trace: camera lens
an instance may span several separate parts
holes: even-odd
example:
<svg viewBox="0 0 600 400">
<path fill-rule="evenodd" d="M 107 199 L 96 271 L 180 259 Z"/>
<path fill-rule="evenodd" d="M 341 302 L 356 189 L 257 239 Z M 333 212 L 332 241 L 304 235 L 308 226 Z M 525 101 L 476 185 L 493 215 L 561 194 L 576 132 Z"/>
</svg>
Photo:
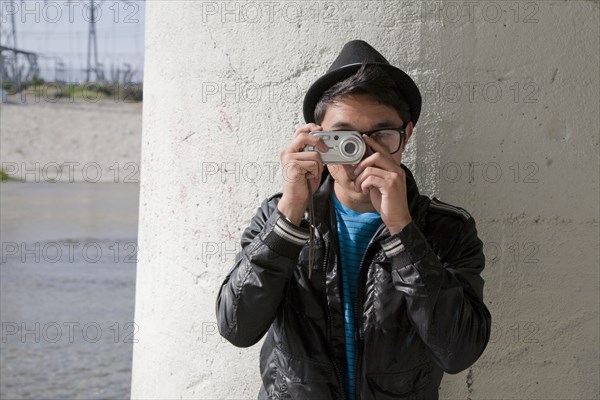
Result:
<svg viewBox="0 0 600 400">
<path fill-rule="evenodd" d="M 356 144 L 353 142 L 349 141 L 345 143 L 343 147 L 344 153 L 346 153 L 348 155 L 352 155 L 356 152 L 357 148 Z"/>
</svg>

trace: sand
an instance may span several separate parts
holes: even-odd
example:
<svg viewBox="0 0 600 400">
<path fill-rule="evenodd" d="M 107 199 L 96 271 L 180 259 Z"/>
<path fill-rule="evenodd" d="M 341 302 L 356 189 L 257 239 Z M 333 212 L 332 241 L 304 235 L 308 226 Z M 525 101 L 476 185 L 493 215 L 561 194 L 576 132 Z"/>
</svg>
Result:
<svg viewBox="0 0 600 400">
<path fill-rule="evenodd" d="M 0 103 L 0 166 L 9 176 L 29 182 L 107 182 L 130 183 L 139 182 L 140 170 L 142 115 L 142 102 L 135 103 L 110 100 L 87 101 L 82 99 L 66 99 L 53 103 L 51 99 L 35 98 L 34 94 L 7 96 L 7 103 Z"/>
</svg>

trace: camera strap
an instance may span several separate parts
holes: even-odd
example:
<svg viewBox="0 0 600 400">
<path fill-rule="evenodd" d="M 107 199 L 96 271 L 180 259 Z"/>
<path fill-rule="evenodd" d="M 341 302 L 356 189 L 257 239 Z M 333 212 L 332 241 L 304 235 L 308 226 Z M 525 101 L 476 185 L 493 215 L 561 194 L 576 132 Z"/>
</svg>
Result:
<svg viewBox="0 0 600 400">
<path fill-rule="evenodd" d="M 310 281 L 311 275 L 313 267 L 314 241 L 314 225 L 315 220 L 314 215 L 314 202 L 312 190 L 310 181 L 307 178 L 306 180 L 308 188 L 309 198 L 309 243 L 308 241 L 309 247 L 309 258 L 308 277 Z"/>
</svg>

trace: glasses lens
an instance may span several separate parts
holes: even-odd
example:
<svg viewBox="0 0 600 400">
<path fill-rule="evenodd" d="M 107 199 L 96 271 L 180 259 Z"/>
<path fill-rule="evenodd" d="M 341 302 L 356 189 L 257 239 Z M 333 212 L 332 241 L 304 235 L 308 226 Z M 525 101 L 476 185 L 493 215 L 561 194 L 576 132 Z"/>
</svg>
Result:
<svg viewBox="0 0 600 400">
<path fill-rule="evenodd" d="M 395 152 L 399 148 L 400 142 L 400 132 L 397 130 L 381 130 L 371 134 L 371 138 L 372 138 L 382 145 L 386 146 L 389 152 Z"/>
</svg>

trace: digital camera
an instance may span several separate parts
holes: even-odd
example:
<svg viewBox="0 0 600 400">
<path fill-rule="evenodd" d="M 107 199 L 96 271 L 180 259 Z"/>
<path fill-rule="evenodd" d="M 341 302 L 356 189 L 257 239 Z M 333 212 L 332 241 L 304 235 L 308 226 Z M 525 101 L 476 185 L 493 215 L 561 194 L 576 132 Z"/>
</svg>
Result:
<svg viewBox="0 0 600 400">
<path fill-rule="evenodd" d="M 305 146 L 303 151 L 318 151 L 324 164 L 349 164 L 353 165 L 358 164 L 365 154 L 366 149 L 366 145 L 360 133 L 356 131 L 312 131 L 311 135 L 320 137 L 329 148 L 329 152 L 323 153 L 313 146 Z"/>
</svg>

